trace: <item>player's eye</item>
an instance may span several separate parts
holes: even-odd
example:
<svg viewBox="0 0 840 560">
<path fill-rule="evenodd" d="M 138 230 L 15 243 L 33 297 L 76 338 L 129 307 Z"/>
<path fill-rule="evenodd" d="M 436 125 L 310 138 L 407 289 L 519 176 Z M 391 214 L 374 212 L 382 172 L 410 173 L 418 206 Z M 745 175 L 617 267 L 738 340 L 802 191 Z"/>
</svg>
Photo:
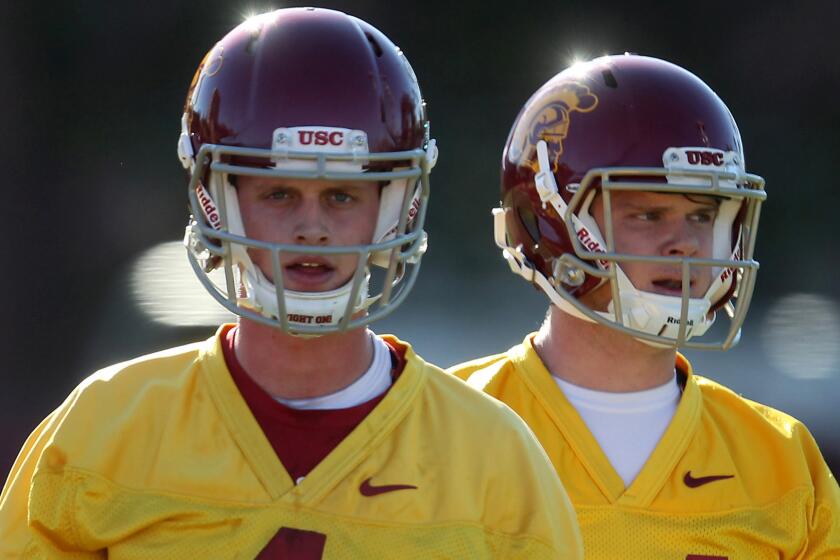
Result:
<svg viewBox="0 0 840 560">
<path fill-rule="evenodd" d="M 272 200 L 283 201 L 291 199 L 293 195 L 288 189 L 277 188 L 269 190 L 265 195 L 265 198 Z"/>
<path fill-rule="evenodd" d="M 696 223 L 702 224 L 713 223 L 716 217 L 717 213 L 717 209 L 706 209 L 698 211 L 689 214 L 689 220 Z"/>
<path fill-rule="evenodd" d="M 328 196 L 330 201 L 339 204 L 347 204 L 354 201 L 356 197 L 345 191 L 332 191 Z"/>
<path fill-rule="evenodd" d="M 640 212 L 636 212 L 632 217 L 638 220 L 647 222 L 656 221 L 661 218 L 661 212 L 655 211 L 642 211 Z"/>
</svg>

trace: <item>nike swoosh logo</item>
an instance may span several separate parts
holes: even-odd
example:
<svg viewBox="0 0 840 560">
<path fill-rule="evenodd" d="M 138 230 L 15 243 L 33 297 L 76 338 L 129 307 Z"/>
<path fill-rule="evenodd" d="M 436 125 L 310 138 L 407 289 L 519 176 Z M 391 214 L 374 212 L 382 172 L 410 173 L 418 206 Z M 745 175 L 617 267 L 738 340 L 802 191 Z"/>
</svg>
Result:
<svg viewBox="0 0 840 560">
<path fill-rule="evenodd" d="M 683 479 L 686 486 L 690 488 L 696 488 L 709 483 L 726 479 L 734 478 L 734 475 L 716 475 L 700 477 L 694 477 L 691 475 L 691 471 L 687 471 Z"/>
<path fill-rule="evenodd" d="M 371 482 L 372 477 L 370 477 L 362 482 L 358 489 L 363 496 L 370 497 L 389 492 L 410 489 L 417 489 L 417 486 L 404 484 L 397 484 L 373 486 Z"/>
</svg>

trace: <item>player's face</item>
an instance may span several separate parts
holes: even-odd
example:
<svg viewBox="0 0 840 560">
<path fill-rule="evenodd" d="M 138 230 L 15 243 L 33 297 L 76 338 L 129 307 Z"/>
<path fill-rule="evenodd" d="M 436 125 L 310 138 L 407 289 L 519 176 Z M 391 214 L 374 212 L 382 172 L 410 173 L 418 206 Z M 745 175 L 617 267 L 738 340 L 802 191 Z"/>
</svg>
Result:
<svg viewBox="0 0 840 560">
<path fill-rule="evenodd" d="M 248 237 L 267 242 L 317 247 L 367 244 L 372 240 L 379 208 L 379 186 L 376 182 L 364 181 L 337 182 L 240 176 L 237 180 L 238 200 L 245 230 Z M 303 253 L 281 253 L 280 258 L 285 288 L 297 291 L 329 291 L 340 287 L 348 282 L 355 272 L 358 260 L 357 255 L 307 255 Z M 270 251 L 249 248 L 249 256 L 270 281 L 274 282 Z"/>
<path fill-rule="evenodd" d="M 713 254 L 713 228 L 718 209 L 718 202 L 714 197 L 635 191 L 614 191 L 611 196 L 612 219 L 616 252 L 630 255 L 711 258 Z M 681 266 L 656 263 L 623 262 L 619 265 L 637 289 L 664 295 L 681 297 L 683 288 Z M 692 266 L 690 278 L 690 297 L 703 297 L 713 281 L 713 271 L 711 267 Z M 606 236 L 606 225 L 603 204 L 603 197 L 600 193 L 593 202 L 591 212 L 601 231 Z M 603 310 L 611 298 L 609 285 L 597 289 L 592 302 L 598 310 Z"/>
</svg>

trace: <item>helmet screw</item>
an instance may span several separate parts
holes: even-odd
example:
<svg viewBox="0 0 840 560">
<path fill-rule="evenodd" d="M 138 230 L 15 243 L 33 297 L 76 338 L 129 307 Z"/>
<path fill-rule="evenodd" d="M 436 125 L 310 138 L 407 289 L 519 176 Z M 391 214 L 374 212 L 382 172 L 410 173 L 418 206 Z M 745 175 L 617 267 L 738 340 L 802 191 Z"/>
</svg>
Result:
<svg viewBox="0 0 840 560">
<path fill-rule="evenodd" d="M 567 271 L 567 277 L 568 281 L 566 283 L 573 286 L 579 286 L 583 284 L 585 279 L 585 274 L 582 269 L 574 268 Z"/>
<path fill-rule="evenodd" d="M 575 287 L 581 286 L 585 280 L 585 273 L 582 269 L 572 266 L 562 261 L 558 261 L 555 270 L 555 276 L 560 283 Z"/>
</svg>

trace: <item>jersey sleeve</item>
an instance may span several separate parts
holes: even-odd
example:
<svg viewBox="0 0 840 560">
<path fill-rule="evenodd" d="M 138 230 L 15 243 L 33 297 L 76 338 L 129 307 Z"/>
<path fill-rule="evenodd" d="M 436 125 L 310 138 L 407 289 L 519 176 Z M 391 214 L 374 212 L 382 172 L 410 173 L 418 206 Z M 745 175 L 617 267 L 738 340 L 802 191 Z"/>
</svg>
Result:
<svg viewBox="0 0 840 560">
<path fill-rule="evenodd" d="M 0 496 L 0 558 L 49 559 L 85 560 L 106 558 L 105 552 L 85 551 L 78 547 L 74 537 L 72 525 L 66 523 L 61 526 L 50 527 L 44 524 L 37 514 L 33 515 L 32 504 L 40 504 L 39 510 L 49 509 L 54 518 L 70 519 L 66 506 L 69 502 L 64 498 L 72 489 L 65 486 L 45 486 L 34 483 L 40 469 L 52 467 L 51 463 L 60 462 L 61 458 L 51 452 L 50 444 L 56 431 L 72 406 L 77 390 L 63 404 L 40 423 L 25 442 L 9 474 Z"/>
<path fill-rule="evenodd" d="M 803 558 L 810 560 L 824 560 L 840 558 L 840 488 L 837 481 L 826 464 L 811 434 L 806 429 L 806 435 L 804 443 L 806 458 L 811 465 L 812 477 L 814 481 L 814 505 L 808 521 L 807 551 Z"/>
<path fill-rule="evenodd" d="M 505 403 L 499 410 L 508 415 L 511 422 L 520 427 L 515 441 L 505 443 L 507 461 L 498 461 L 506 466 L 505 476 L 510 479 L 497 486 L 496 498 L 500 501 L 487 509 L 493 511 L 501 511 L 520 519 L 535 518 L 535 525 L 541 528 L 521 527 L 520 532 L 543 535 L 551 558 L 574 559 L 583 558 L 582 539 L 574 508 L 548 456 L 529 426 Z M 511 373 L 512 366 L 507 354 L 497 354 L 450 367 L 445 371 L 450 375 L 459 378 L 476 390 L 496 397 Z M 523 540 L 508 540 L 508 548 L 498 557 L 520 559 L 542 557 Z M 510 519 L 495 521 L 500 526 L 510 526 Z"/>
<path fill-rule="evenodd" d="M 529 428 L 522 421 L 523 432 L 518 443 L 522 448 L 519 456 L 528 458 L 526 463 L 511 471 L 513 479 L 503 483 L 501 502 L 497 507 L 505 511 L 504 503 L 511 504 L 525 496 L 530 503 L 525 504 L 525 511 L 521 511 L 517 514 L 526 518 L 529 510 L 534 516 L 544 516 L 548 532 L 548 546 L 552 552 L 550 557 L 568 560 L 580 560 L 584 558 L 582 538 L 574 508 L 548 457 Z M 510 548 L 498 556 L 502 558 L 518 560 L 526 560 L 538 557 L 515 540 L 511 540 L 507 543 Z M 522 422 L 513 412 L 508 409 L 509 413 L 517 421 Z M 511 454 L 518 450 L 511 449 Z"/>
</svg>

